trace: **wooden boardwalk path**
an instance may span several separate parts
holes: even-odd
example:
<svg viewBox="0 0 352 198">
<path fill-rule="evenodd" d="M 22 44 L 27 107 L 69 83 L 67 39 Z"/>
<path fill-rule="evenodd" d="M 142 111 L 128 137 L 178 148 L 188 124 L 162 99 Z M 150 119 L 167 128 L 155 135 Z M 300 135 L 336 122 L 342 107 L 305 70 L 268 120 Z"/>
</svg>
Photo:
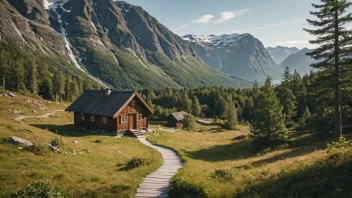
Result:
<svg viewBox="0 0 352 198">
<path fill-rule="evenodd" d="M 181 160 L 175 152 L 170 149 L 154 145 L 147 141 L 145 136 L 139 136 L 138 139 L 144 144 L 155 149 L 161 153 L 164 163 L 159 169 L 152 173 L 146 176 L 143 181 L 139 186 L 135 195 L 136 198 L 143 197 L 154 197 L 165 198 L 169 197 L 168 193 L 169 193 L 171 183 L 171 179 L 177 172 L 182 166 Z"/>
</svg>

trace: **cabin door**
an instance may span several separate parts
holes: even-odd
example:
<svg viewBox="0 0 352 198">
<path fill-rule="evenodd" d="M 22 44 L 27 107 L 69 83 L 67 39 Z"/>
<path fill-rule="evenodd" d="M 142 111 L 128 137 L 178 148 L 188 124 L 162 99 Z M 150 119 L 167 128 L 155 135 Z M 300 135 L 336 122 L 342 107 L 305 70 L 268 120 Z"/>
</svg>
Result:
<svg viewBox="0 0 352 198">
<path fill-rule="evenodd" d="M 136 114 L 132 114 L 128 115 L 128 125 L 129 129 L 136 129 Z"/>
</svg>

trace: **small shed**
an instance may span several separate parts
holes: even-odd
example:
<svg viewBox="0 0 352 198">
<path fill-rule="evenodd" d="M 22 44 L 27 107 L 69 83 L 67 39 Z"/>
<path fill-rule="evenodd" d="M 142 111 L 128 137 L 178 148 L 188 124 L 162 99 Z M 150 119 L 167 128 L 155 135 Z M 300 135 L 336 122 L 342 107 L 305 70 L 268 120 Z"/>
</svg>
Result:
<svg viewBox="0 0 352 198">
<path fill-rule="evenodd" d="M 186 114 L 188 113 L 181 111 L 183 112 L 177 112 L 173 113 L 169 116 L 168 116 L 167 120 L 168 124 L 169 127 L 173 127 L 179 129 L 183 127 L 184 116 L 189 114 Z"/>
<path fill-rule="evenodd" d="M 74 124 L 79 127 L 84 127 L 90 129 L 96 129 L 108 132 L 122 132 L 135 129 L 148 129 L 149 116 L 154 113 L 151 108 L 146 103 L 139 94 L 134 91 L 122 91 L 100 90 L 87 90 L 72 103 L 65 111 L 74 112 Z"/>
</svg>

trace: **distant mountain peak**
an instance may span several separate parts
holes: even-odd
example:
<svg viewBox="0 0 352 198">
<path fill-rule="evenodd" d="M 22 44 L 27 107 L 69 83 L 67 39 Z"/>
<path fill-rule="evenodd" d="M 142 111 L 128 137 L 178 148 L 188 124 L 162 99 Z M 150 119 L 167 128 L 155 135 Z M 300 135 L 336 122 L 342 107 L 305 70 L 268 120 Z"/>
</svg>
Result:
<svg viewBox="0 0 352 198">
<path fill-rule="evenodd" d="M 299 51 L 299 49 L 295 47 L 287 47 L 279 45 L 276 47 L 267 47 L 267 50 L 268 52 L 276 63 L 277 64 L 279 64 L 283 62 L 286 58 L 292 54 L 293 54 Z"/>
</svg>

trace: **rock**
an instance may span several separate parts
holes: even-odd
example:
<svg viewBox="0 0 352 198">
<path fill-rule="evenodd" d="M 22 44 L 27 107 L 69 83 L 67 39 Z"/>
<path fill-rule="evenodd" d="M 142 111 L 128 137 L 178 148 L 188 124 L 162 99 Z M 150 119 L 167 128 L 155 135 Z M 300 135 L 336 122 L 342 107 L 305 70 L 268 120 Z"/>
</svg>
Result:
<svg viewBox="0 0 352 198">
<path fill-rule="evenodd" d="M 119 154 L 121 154 L 123 153 L 119 151 L 115 151 Z"/>
<path fill-rule="evenodd" d="M 239 135 L 241 136 L 238 136 L 232 139 L 233 140 L 239 141 L 240 140 L 246 139 L 247 136 L 243 135 Z"/>
<path fill-rule="evenodd" d="M 32 109 L 33 114 L 34 113 L 38 113 L 36 110 Z"/>
<path fill-rule="evenodd" d="M 23 150 L 23 147 L 18 147 L 18 149 Z"/>
<path fill-rule="evenodd" d="M 7 94 L 12 97 L 16 97 L 18 95 L 11 93 Z"/>
<path fill-rule="evenodd" d="M 30 142 L 24 139 L 14 136 L 10 138 L 12 139 L 12 140 L 19 143 L 24 144 L 24 145 L 29 147 L 34 145 Z"/>
<path fill-rule="evenodd" d="M 91 153 L 91 152 L 88 148 L 86 151 L 87 153 Z"/>
<path fill-rule="evenodd" d="M 47 145 L 55 152 L 60 153 L 61 153 L 59 149 L 57 147 L 53 146 L 50 144 Z"/>
<path fill-rule="evenodd" d="M 79 142 L 75 140 L 73 142 L 74 144 L 78 144 Z"/>
</svg>

